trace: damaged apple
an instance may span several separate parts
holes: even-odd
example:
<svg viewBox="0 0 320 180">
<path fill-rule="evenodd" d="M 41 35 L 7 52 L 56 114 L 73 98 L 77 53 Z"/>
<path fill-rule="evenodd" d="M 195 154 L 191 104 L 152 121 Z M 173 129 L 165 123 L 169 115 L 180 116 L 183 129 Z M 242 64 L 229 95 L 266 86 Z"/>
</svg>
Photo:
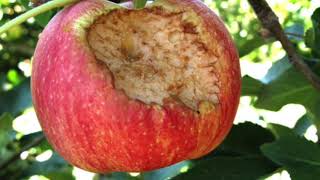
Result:
<svg viewBox="0 0 320 180">
<path fill-rule="evenodd" d="M 34 106 L 41 125 L 47 138 L 57 152 L 73 165 L 93 172 L 126 171 L 134 172 L 151 170 L 167 166 L 181 161 L 200 157 L 208 153 L 220 144 L 231 128 L 239 102 L 241 80 L 237 51 L 227 30 L 220 19 L 199 0 L 157 0 L 142 9 L 137 10 L 128 8 L 128 4 L 120 5 L 102 0 L 83 0 L 59 12 L 50 22 L 41 35 L 35 51 L 32 74 L 32 92 Z"/>
</svg>

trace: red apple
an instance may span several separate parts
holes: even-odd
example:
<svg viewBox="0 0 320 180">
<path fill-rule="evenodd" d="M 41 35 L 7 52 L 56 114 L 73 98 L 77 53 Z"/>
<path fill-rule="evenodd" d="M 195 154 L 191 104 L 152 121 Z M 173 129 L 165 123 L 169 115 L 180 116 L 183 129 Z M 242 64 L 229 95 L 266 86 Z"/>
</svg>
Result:
<svg viewBox="0 0 320 180">
<path fill-rule="evenodd" d="M 93 172 L 126 171 L 134 172 L 151 170 L 167 166 L 181 161 L 200 157 L 208 153 L 218 146 L 228 133 L 232 125 L 238 105 L 240 93 L 240 71 L 237 51 L 227 30 L 222 22 L 211 10 L 198 0 L 158 0 L 141 10 L 135 10 L 103 0 L 83 0 L 62 10 L 49 23 L 41 35 L 34 54 L 32 78 L 32 90 L 34 107 L 45 134 L 55 150 L 73 165 Z"/>
</svg>

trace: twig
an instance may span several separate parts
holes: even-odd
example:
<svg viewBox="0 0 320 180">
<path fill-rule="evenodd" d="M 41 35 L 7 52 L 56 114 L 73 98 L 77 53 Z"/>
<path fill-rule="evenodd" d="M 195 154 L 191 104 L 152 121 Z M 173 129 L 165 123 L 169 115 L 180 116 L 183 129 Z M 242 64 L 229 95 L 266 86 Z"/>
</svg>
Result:
<svg viewBox="0 0 320 180">
<path fill-rule="evenodd" d="M 281 26 L 276 15 L 265 0 L 248 0 L 255 12 L 257 16 L 261 22 L 263 26 L 271 32 L 276 39 L 280 41 L 283 47 L 287 53 L 290 61 L 295 67 L 298 70 L 304 74 L 304 75 L 312 85 L 314 88 L 320 91 L 320 79 L 309 67 L 301 58 L 297 53 L 293 45 L 289 40 L 286 35 Z"/>
<path fill-rule="evenodd" d="M 20 154 L 25 151 L 33 147 L 39 145 L 44 139 L 45 141 L 45 139 L 44 135 L 41 136 L 36 138 L 28 144 L 26 146 L 22 147 L 22 149 L 14 154 L 9 158 L 1 163 L 0 164 L 0 170 L 6 168 L 6 167 L 20 158 Z"/>
<path fill-rule="evenodd" d="M 15 18 L 6 23 L 0 27 L 0 35 L 5 32 L 11 28 L 24 22 L 28 19 L 32 17 L 34 17 L 38 15 L 53 9 L 65 6 L 75 2 L 79 0 L 52 0 L 54 1 L 50 1 L 26 12 Z"/>
</svg>

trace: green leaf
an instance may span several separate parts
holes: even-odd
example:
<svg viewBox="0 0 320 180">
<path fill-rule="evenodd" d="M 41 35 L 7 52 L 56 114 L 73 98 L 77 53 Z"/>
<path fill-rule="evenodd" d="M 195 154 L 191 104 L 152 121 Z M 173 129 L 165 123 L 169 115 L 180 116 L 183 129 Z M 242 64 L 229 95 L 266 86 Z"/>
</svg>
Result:
<svg viewBox="0 0 320 180">
<path fill-rule="evenodd" d="M 314 45 L 315 37 L 313 28 L 311 28 L 307 30 L 305 34 L 305 39 L 304 39 L 306 46 L 312 48 Z"/>
<path fill-rule="evenodd" d="M 242 179 L 247 180 L 255 180 L 272 172 L 278 168 L 274 164 L 265 158 L 261 156 L 250 156 L 246 157 L 217 157 L 203 161 L 202 161 L 197 164 L 191 169 L 185 173 L 177 176 L 172 179 L 175 180 L 179 180 L 181 179 L 186 180 L 203 179 L 226 180 L 238 180 Z"/>
<path fill-rule="evenodd" d="M 314 168 L 314 166 L 304 165 L 303 166 L 297 167 L 292 168 L 292 167 L 287 168 L 287 169 L 290 174 L 292 180 L 315 180 L 315 177 L 319 177 L 320 175 L 320 168 Z"/>
<path fill-rule="evenodd" d="M 238 42 L 240 41 L 235 41 L 238 43 L 237 45 L 239 52 L 239 56 L 241 57 L 245 56 L 249 54 L 256 49 L 262 46 L 263 45 L 271 43 L 275 41 L 274 39 L 265 39 L 259 34 L 254 34 L 253 32 L 253 38 L 249 38 L 251 39 L 245 41 L 241 41 L 241 43 Z"/>
<path fill-rule="evenodd" d="M 0 73 L 0 92 L 4 91 L 4 87 L 3 87 L 7 80 L 6 75 L 5 73 L 1 72 Z"/>
<path fill-rule="evenodd" d="M 168 167 L 153 171 L 145 173 L 142 174 L 143 179 L 146 180 L 154 180 L 165 179 L 169 179 L 181 173 L 181 171 L 185 168 L 186 168 L 190 167 L 192 163 L 189 161 L 184 161 L 182 162 Z"/>
<path fill-rule="evenodd" d="M 135 177 L 132 176 L 127 173 L 125 173 L 117 172 L 103 175 L 99 175 L 98 179 L 101 180 L 137 180 L 141 179 L 146 180 L 162 180 L 169 179 L 181 173 L 181 171 L 185 169 L 185 170 L 192 165 L 192 162 L 190 161 L 184 161 L 179 163 L 178 163 L 171 166 L 156 170 L 152 171 L 146 172 L 141 173 L 139 176 Z"/>
<path fill-rule="evenodd" d="M 295 125 L 294 129 L 293 129 L 296 134 L 300 135 L 304 135 L 309 127 L 313 124 L 313 123 L 309 116 L 307 114 L 303 116 L 297 121 L 297 123 Z"/>
<path fill-rule="evenodd" d="M 318 99 L 317 99 L 313 106 L 307 107 L 308 116 L 309 116 L 313 123 L 316 127 L 319 131 L 320 128 L 320 108 L 319 103 L 320 105 L 320 100 Z M 320 130 L 319 132 L 318 130 L 318 135 L 320 135 Z"/>
<path fill-rule="evenodd" d="M 269 110 L 274 111 L 280 110 L 283 106 L 291 103 L 304 105 L 308 111 L 312 120 L 317 127 L 320 128 L 320 94 L 309 82 L 302 73 L 298 72 L 289 62 L 289 61 L 286 57 L 276 62 L 273 66 L 272 66 L 263 80 L 266 84 L 262 88 L 257 100 L 254 104 L 255 107 Z"/>
<path fill-rule="evenodd" d="M 288 170 L 291 175 L 291 179 L 302 180 L 300 179 L 306 180 L 314 178 L 320 176 L 320 149 L 318 145 L 307 140 L 301 137 L 295 136 L 286 136 L 280 138 L 276 141 L 272 143 L 266 144 L 261 147 L 262 152 L 270 159 L 280 165 L 284 166 Z"/>
<path fill-rule="evenodd" d="M 43 175 L 48 178 L 53 180 L 57 179 L 70 180 L 72 180 L 76 178 L 73 176 L 71 171 L 67 172 L 55 171 L 53 172 L 51 172 L 44 174 Z"/>
<path fill-rule="evenodd" d="M 21 78 L 22 74 L 21 76 L 17 71 L 18 70 L 9 70 L 7 74 L 7 78 L 10 82 L 11 83 L 14 85 L 19 85 L 17 84 L 21 83 L 22 77 Z"/>
<path fill-rule="evenodd" d="M 16 115 L 21 112 L 28 107 L 31 107 L 32 105 L 30 87 L 30 79 L 26 79 L 28 80 L 25 80 L 20 84 L 11 90 L 10 90 L 6 92 L 0 92 L 0 114 L 7 112 L 11 114 Z"/>
<path fill-rule="evenodd" d="M 312 49 L 314 53 L 317 57 L 320 57 L 320 8 L 319 8 L 315 10 L 311 18 L 312 20 L 314 32 L 314 39 Z"/>
<path fill-rule="evenodd" d="M 66 161 L 61 158 L 60 156 L 55 153 L 54 152 L 52 156 L 49 160 L 42 162 L 34 161 L 23 173 L 22 177 L 28 177 L 34 175 L 42 175 L 50 179 L 65 179 L 70 180 L 75 179 L 72 174 L 72 167 L 68 165 Z"/>
<path fill-rule="evenodd" d="M 287 56 L 286 56 L 281 59 L 275 62 L 272 66 L 268 71 L 266 75 L 263 79 L 263 82 L 269 83 L 274 80 L 275 80 L 280 77 L 281 77 L 282 74 L 289 70 L 292 66 L 290 62 L 289 61 Z"/>
<path fill-rule="evenodd" d="M 260 81 L 251 77 L 246 75 L 242 79 L 242 91 L 241 89 L 242 96 L 257 96 L 261 90 L 262 86 L 263 88 L 263 83 Z"/>
<path fill-rule="evenodd" d="M 10 180 L 22 179 L 20 177 L 22 173 L 22 170 L 26 168 L 29 164 L 27 161 L 18 160 L 13 162 L 12 162 L 5 168 L 1 169 L 0 174 L 1 179 Z M 10 155 L 6 155 L 6 158 L 3 159 L 5 159 L 12 156 L 13 154 L 11 153 Z"/>
<path fill-rule="evenodd" d="M 186 174 L 178 175 L 177 179 L 190 179 L 194 178 L 199 179 L 223 179 L 224 176 L 226 180 L 227 179 L 255 179 L 261 176 L 272 172 L 276 167 L 266 159 L 262 158 L 262 154 L 260 150 L 260 146 L 265 143 L 274 141 L 274 137 L 269 130 L 249 122 L 248 122 L 233 126 L 230 133 L 223 142 L 218 148 L 208 155 L 199 159 L 192 161 L 191 169 Z M 258 168 L 262 168 L 256 172 L 260 172 L 264 171 L 262 167 L 265 167 L 266 172 L 255 176 L 254 173 L 250 175 L 250 170 L 251 163 Z M 242 169 L 241 170 L 242 166 L 247 166 L 248 169 Z M 258 163 L 264 164 L 259 167 Z M 255 171 L 257 169 L 251 169 Z M 270 168 L 269 171 L 266 169 Z"/>
<path fill-rule="evenodd" d="M 25 8 L 27 9 L 25 10 L 30 10 L 31 9 L 30 2 L 29 0 L 18 0 L 19 3 Z"/>
<path fill-rule="evenodd" d="M 241 124 L 233 126 L 230 133 L 220 146 L 213 153 L 213 155 L 220 154 L 229 154 L 244 155 L 261 154 L 260 150 L 260 146 L 265 143 L 274 141 L 274 137 L 270 131 L 262 127 L 249 122 L 246 122 Z"/>
<path fill-rule="evenodd" d="M 269 125 L 268 123 L 268 129 L 270 129 L 273 133 L 277 139 L 285 136 L 297 136 L 297 134 L 291 129 L 287 127 L 277 124 L 270 123 Z"/>
<path fill-rule="evenodd" d="M 48 12 L 41 14 L 35 17 L 36 22 L 42 27 L 45 27 L 48 23 L 52 17 L 53 15 L 53 11 L 48 11 Z"/>
<path fill-rule="evenodd" d="M 291 41 L 295 41 L 298 42 L 304 39 L 304 26 L 300 24 L 295 24 L 291 26 L 290 26 L 285 29 L 285 34 L 286 32 L 288 37 Z"/>
<path fill-rule="evenodd" d="M 0 0 L 0 5 L 5 5 L 6 6 L 10 4 L 10 1 L 8 0 Z"/>
<path fill-rule="evenodd" d="M 32 134 L 24 135 L 20 140 L 19 138 L 19 143 L 21 147 L 23 147 L 29 145 L 29 143 L 35 141 L 37 139 L 42 139 L 44 135 L 43 132 L 37 132 L 33 133 L 30 133 Z M 36 152 L 41 153 L 47 150 L 52 149 L 51 145 L 50 145 L 46 139 L 44 139 L 40 144 L 35 147 L 38 151 Z"/>
<path fill-rule="evenodd" d="M 319 8 L 315 10 L 311 18 L 313 26 L 313 27 L 307 30 L 305 34 L 305 38 L 304 40 L 307 47 L 311 48 L 313 55 L 319 58 L 320 56 L 320 8 Z"/>
<path fill-rule="evenodd" d="M 320 93 L 312 87 L 312 86 L 300 72 L 297 72 L 297 70 L 285 61 L 289 61 L 285 58 L 284 58 L 271 67 L 264 80 L 267 84 L 263 88 L 263 89 L 259 95 L 257 100 L 254 105 L 258 108 L 266 109 L 274 111 L 278 111 L 282 107 L 287 104 L 293 103 L 305 105 L 305 106 L 313 111 L 317 111 L 319 106 L 318 107 L 318 102 L 320 99 Z"/>
<path fill-rule="evenodd" d="M 1 149 L 5 148 L 5 147 L 10 141 L 12 139 L 10 135 L 12 130 L 12 122 L 13 118 L 10 114 L 6 113 L 0 116 L 0 156 L 1 154 Z"/>
<path fill-rule="evenodd" d="M 130 173 L 120 172 L 113 172 L 115 173 L 110 173 L 103 175 L 104 174 L 99 174 L 97 178 L 94 178 L 94 180 L 140 180 L 140 179 L 139 175 L 138 177 L 134 177 L 129 174 Z"/>
<path fill-rule="evenodd" d="M 146 6 L 147 0 L 133 0 L 134 8 L 139 9 L 144 8 L 145 4 Z"/>
<path fill-rule="evenodd" d="M 13 117 L 9 114 L 7 113 L 5 113 L 0 116 L 0 166 L 7 161 L 8 158 L 11 157 L 14 152 L 16 152 L 18 147 L 16 146 L 14 142 L 16 133 L 13 129 L 12 126 Z M 7 173 L 5 168 L 4 168 L 0 170 L 0 177 L 1 177 Z M 6 179 L 8 178 L 3 178 Z"/>
</svg>

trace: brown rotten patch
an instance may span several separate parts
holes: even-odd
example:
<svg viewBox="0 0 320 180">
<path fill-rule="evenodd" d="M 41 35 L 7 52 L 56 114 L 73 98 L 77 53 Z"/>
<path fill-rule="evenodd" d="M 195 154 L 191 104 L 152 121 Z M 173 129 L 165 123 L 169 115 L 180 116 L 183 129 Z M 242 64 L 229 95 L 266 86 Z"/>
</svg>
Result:
<svg viewBox="0 0 320 180">
<path fill-rule="evenodd" d="M 215 63 L 218 58 L 207 48 L 206 43 L 202 41 L 197 27 L 191 23 L 185 20 L 189 16 L 188 12 L 171 13 L 161 8 L 148 8 L 150 9 L 137 10 L 119 9 L 98 18 L 90 28 L 88 34 L 88 41 L 97 58 L 105 63 L 113 75 L 115 87 L 120 90 L 124 91 L 126 95 L 133 99 L 137 99 L 146 103 L 155 103 L 163 105 L 163 100 L 172 97 L 182 102 L 187 106 L 195 110 L 199 109 L 198 104 L 203 101 L 208 101 L 214 104 L 218 104 L 218 97 L 219 89 L 217 85 L 218 79 L 215 74 Z"/>
</svg>

